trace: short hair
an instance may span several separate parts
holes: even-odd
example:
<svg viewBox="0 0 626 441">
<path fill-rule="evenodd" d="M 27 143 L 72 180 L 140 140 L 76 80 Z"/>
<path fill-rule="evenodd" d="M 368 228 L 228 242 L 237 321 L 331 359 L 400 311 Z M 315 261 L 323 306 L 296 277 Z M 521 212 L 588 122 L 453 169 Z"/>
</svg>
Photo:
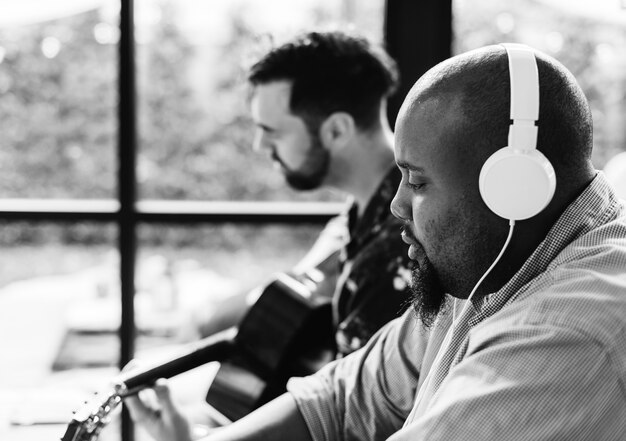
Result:
<svg viewBox="0 0 626 441">
<path fill-rule="evenodd" d="M 501 46 L 491 46 L 457 56 L 443 63 L 420 80 L 430 85 L 427 96 L 442 92 L 451 96 L 458 95 L 461 100 L 461 107 L 466 121 L 461 123 L 462 138 L 483 144 L 484 148 L 475 154 L 488 156 L 496 150 L 507 145 L 510 104 L 510 86 L 508 60 L 505 49 Z M 537 146 L 555 167 L 566 173 L 575 173 L 590 163 L 593 141 L 593 130 L 591 113 L 587 99 L 571 73 L 561 63 L 537 50 L 536 54 L 540 85 L 540 108 Z"/>
<path fill-rule="evenodd" d="M 252 65 L 248 74 L 248 81 L 253 86 L 283 80 L 291 83 L 290 111 L 303 119 L 309 131 L 317 131 L 321 122 L 334 112 L 345 112 L 351 115 L 359 129 L 366 130 L 375 126 L 380 117 L 380 102 L 396 90 L 399 81 L 397 66 L 383 48 L 374 44 L 363 36 L 351 35 L 338 31 L 328 32 L 310 32 L 300 35 L 285 43 L 272 49 Z"/>
</svg>

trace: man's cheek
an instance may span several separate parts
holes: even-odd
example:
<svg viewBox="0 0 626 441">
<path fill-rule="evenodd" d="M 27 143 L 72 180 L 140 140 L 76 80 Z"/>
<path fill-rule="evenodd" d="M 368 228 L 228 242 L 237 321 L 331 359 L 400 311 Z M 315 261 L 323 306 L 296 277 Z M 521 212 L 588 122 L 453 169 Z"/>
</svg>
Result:
<svg viewBox="0 0 626 441">
<path fill-rule="evenodd" d="M 425 218 L 421 217 L 416 223 L 416 229 L 415 233 L 416 237 L 422 246 L 427 257 L 431 259 L 431 254 L 438 248 L 437 239 L 439 235 L 438 232 L 439 223 L 430 218 Z"/>
</svg>

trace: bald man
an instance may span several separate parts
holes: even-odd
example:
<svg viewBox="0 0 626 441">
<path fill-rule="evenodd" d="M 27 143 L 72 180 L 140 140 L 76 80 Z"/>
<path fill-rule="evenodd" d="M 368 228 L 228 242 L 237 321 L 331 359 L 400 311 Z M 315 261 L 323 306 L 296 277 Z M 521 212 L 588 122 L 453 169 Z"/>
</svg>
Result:
<svg viewBox="0 0 626 441">
<path fill-rule="evenodd" d="M 390 210 L 404 222 L 403 240 L 409 245 L 408 256 L 415 261 L 413 309 L 383 328 L 360 350 L 329 365 L 315 375 L 291 380 L 286 394 L 234 424 L 211 435 L 206 440 L 549 440 L 620 440 L 626 432 L 626 208 L 602 175 L 591 165 L 592 123 L 588 103 L 572 75 L 556 60 L 527 48 L 497 46 L 486 47 L 451 58 L 433 68 L 414 85 L 401 109 L 396 127 L 395 158 L 403 176 Z M 530 177 L 511 186 L 510 177 L 528 172 Z M 538 101 L 533 86 L 538 71 Z M 512 83 L 518 95 L 511 100 Z M 503 191 L 510 191 L 511 197 L 500 197 Z"/>
</svg>

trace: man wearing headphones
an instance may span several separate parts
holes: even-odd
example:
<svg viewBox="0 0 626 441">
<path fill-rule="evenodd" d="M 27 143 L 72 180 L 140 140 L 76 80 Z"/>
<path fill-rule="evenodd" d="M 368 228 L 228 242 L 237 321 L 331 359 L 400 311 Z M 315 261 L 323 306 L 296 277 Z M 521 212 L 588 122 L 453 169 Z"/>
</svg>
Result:
<svg viewBox="0 0 626 441">
<path fill-rule="evenodd" d="M 287 393 L 234 424 L 211 435 L 206 440 L 492 440 L 622 440 L 626 430 L 626 209 L 606 180 L 591 164 L 592 124 L 588 103 L 572 75 L 556 60 L 521 45 L 489 46 L 451 58 L 428 71 L 414 86 L 403 104 L 396 127 L 395 158 L 403 177 L 390 209 L 404 224 L 403 236 L 414 263 L 414 309 L 381 329 L 364 348 L 323 368 L 317 375 L 291 380 Z"/>
</svg>

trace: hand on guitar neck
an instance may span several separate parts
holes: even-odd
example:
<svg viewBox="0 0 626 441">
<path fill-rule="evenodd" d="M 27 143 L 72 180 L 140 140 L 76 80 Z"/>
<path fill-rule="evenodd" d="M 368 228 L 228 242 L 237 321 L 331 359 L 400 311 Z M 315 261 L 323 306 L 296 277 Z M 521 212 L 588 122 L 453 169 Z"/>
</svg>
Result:
<svg viewBox="0 0 626 441">
<path fill-rule="evenodd" d="M 192 435 L 192 422 L 173 404 L 166 384 L 158 384 L 155 389 L 160 411 L 143 402 L 134 393 L 144 388 L 153 387 L 159 378 L 169 378 L 211 361 L 221 361 L 221 366 L 207 394 L 207 402 L 216 408 L 208 410 L 209 422 L 217 426 L 236 420 L 284 392 L 286 381 L 290 376 L 310 374 L 334 357 L 334 336 L 329 295 L 323 296 L 315 292 L 320 275 L 314 272 L 296 277 L 282 273 L 269 283 L 236 329 L 232 328 L 194 344 L 187 353 L 160 365 L 138 371 L 124 371 L 117 380 L 118 385 L 101 406 L 90 404 L 91 408 L 79 413 L 70 424 L 62 441 L 95 441 L 102 427 L 107 424 L 110 412 L 125 397 L 134 418 L 159 440 L 189 440 Z"/>
</svg>

